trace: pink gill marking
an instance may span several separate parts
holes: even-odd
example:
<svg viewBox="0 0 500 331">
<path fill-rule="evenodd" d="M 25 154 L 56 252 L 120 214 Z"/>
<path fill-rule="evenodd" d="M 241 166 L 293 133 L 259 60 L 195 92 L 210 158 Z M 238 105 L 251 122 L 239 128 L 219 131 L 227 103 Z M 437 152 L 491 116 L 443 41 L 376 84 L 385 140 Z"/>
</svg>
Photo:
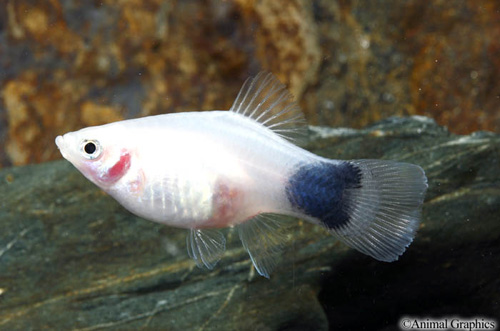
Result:
<svg viewBox="0 0 500 331">
<path fill-rule="evenodd" d="M 129 169 L 131 164 L 131 157 L 127 150 L 123 150 L 121 153 L 120 158 L 117 163 L 116 163 L 102 176 L 102 180 L 109 183 L 115 182 L 121 178 Z"/>
</svg>

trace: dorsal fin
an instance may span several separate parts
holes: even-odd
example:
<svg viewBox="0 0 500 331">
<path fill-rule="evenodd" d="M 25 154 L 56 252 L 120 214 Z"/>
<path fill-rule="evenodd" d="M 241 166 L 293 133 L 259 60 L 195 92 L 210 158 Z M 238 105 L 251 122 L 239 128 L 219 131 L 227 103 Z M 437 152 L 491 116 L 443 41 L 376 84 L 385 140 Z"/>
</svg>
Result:
<svg viewBox="0 0 500 331">
<path fill-rule="evenodd" d="M 243 85 L 239 93 L 230 110 L 231 111 L 253 119 L 270 129 L 280 136 L 293 141 L 305 137 L 307 133 L 306 122 L 300 108 L 286 88 L 271 72 L 260 72 L 257 76 L 248 78 Z"/>
</svg>

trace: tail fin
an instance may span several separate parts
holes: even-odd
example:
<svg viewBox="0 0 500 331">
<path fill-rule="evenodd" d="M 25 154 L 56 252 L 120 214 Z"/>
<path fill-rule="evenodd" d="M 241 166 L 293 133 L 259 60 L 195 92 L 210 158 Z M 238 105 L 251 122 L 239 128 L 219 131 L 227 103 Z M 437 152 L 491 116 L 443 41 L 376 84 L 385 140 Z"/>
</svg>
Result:
<svg viewBox="0 0 500 331">
<path fill-rule="evenodd" d="M 422 168 L 413 164 L 382 160 L 354 160 L 349 162 L 337 163 L 324 163 L 303 167 L 292 178 L 286 192 L 293 205 L 306 214 L 320 220 L 323 225 L 334 235 L 349 246 L 378 260 L 389 262 L 397 260 L 412 241 L 419 224 L 421 209 L 428 182 Z"/>
<path fill-rule="evenodd" d="M 349 200 L 346 204 L 347 209 L 346 213 L 350 216 L 349 226 L 331 229 L 331 232 L 348 245 L 378 260 L 389 262 L 396 260 L 402 254 L 412 241 L 419 224 L 422 204 L 427 186 L 427 179 L 422 168 L 412 164 L 381 160 L 356 160 L 351 163 L 361 171 L 361 184 L 359 188 L 346 189 L 345 198 Z"/>
</svg>

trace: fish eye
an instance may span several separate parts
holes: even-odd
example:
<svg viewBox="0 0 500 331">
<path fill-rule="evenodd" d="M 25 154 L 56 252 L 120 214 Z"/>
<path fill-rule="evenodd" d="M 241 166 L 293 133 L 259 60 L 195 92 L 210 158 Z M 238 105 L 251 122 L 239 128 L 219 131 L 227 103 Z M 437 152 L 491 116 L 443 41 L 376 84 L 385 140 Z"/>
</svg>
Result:
<svg viewBox="0 0 500 331">
<path fill-rule="evenodd" d="M 100 155 L 102 151 L 101 146 L 97 140 L 84 140 L 81 144 L 81 150 L 84 157 L 91 160 L 95 159 L 100 156 Z"/>
</svg>

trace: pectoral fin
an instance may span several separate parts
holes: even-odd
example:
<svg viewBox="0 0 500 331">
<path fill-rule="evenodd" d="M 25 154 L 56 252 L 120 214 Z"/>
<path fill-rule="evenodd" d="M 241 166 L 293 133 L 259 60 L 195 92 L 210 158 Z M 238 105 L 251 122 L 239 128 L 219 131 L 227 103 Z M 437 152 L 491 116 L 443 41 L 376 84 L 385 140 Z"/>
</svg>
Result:
<svg viewBox="0 0 500 331">
<path fill-rule="evenodd" d="M 282 227 L 276 215 L 270 214 L 261 214 L 243 223 L 238 225 L 238 233 L 244 247 L 248 252 L 253 263 L 258 273 L 267 279 L 277 263 L 277 259 L 282 250 L 283 244 L 286 238 L 282 231 Z"/>
<path fill-rule="evenodd" d="M 225 250 L 225 243 L 226 243 L 224 235 L 218 230 L 214 229 L 191 229 L 187 237 L 187 248 L 189 256 L 196 262 L 197 266 L 201 268 L 204 266 L 211 270 L 217 264 Z"/>
</svg>

